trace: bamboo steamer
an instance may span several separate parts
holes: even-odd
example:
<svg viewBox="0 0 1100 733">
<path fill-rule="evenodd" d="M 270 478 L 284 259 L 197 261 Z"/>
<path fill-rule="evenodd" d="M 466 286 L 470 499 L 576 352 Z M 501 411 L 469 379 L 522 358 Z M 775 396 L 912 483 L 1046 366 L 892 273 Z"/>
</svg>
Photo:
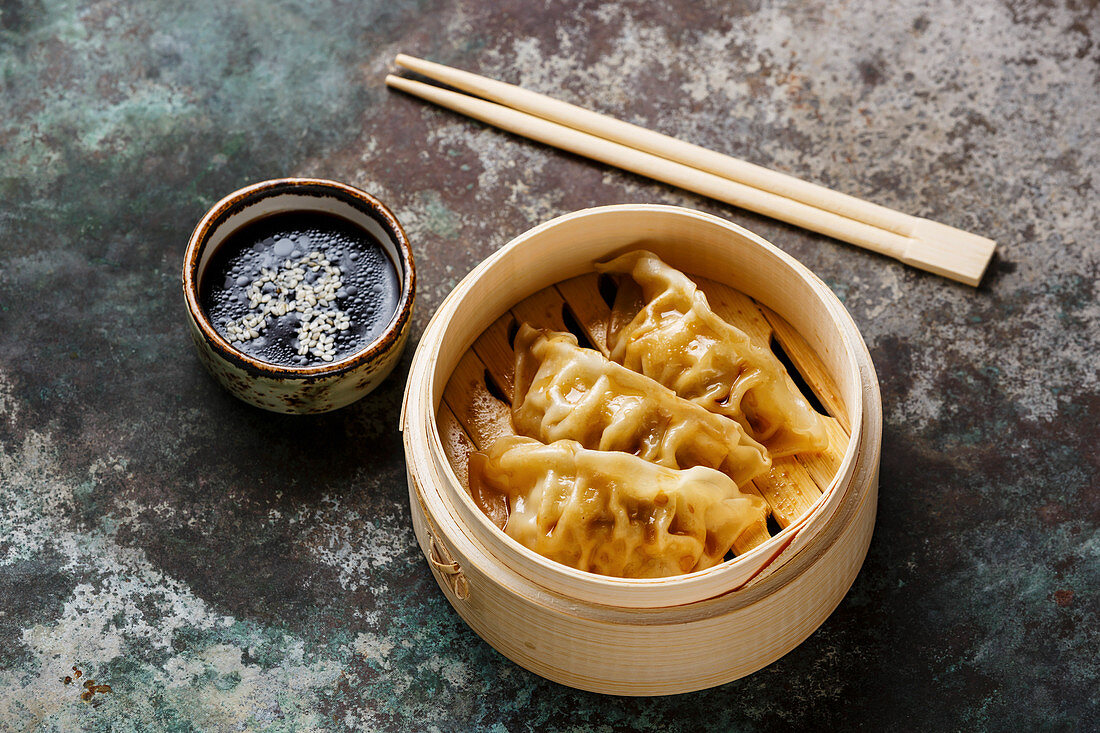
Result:
<svg viewBox="0 0 1100 733">
<path fill-rule="evenodd" d="M 547 678 L 579 689 L 619 695 L 658 695 L 700 690 L 752 673 L 790 651 L 818 627 L 846 594 L 864 559 L 874 525 L 881 435 L 881 403 L 873 364 L 854 322 L 830 289 L 801 264 L 751 232 L 718 217 L 674 206 L 622 205 L 583 210 L 554 219 L 517 237 L 474 269 L 445 300 L 426 328 L 411 366 L 401 415 L 413 524 L 418 541 L 445 596 L 471 628 L 509 659 Z M 798 364 L 812 364 L 819 377 L 814 390 L 845 431 L 817 498 L 803 498 L 796 515 L 782 512 L 801 468 L 775 482 L 777 497 L 766 494 L 782 529 L 753 549 L 714 568 L 680 577 L 645 580 L 610 578 L 568 568 L 527 550 L 495 527 L 474 504 L 455 467 L 451 412 L 443 397 L 453 374 L 467 368 L 472 348 L 513 306 L 550 287 L 590 273 L 594 261 L 644 246 L 676 268 L 739 291 L 760 306 Z"/>
</svg>

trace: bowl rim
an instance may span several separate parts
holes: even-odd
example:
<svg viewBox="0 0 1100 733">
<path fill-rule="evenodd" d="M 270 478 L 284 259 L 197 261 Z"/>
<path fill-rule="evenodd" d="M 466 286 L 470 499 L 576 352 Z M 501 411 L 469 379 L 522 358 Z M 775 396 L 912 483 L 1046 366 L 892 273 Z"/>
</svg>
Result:
<svg viewBox="0 0 1100 733">
<path fill-rule="evenodd" d="M 431 461 L 431 469 L 440 485 L 432 488 L 468 539 L 474 539 L 480 550 L 546 589 L 600 604 L 610 588 L 628 595 L 618 597 L 618 604 L 639 608 L 662 607 L 652 600 L 664 589 L 690 587 L 704 599 L 740 589 L 766 577 L 804 547 L 837 514 L 850 488 L 846 482 L 841 493 L 841 483 L 853 480 L 868 409 L 877 404 L 877 381 L 873 377 L 873 366 L 854 321 L 829 287 L 796 259 L 754 233 L 726 219 L 684 207 L 653 204 L 622 204 L 581 209 L 542 223 L 518 235 L 470 271 L 441 304 L 425 330 L 413 361 L 402 412 L 402 431 L 412 422 L 424 433 L 405 436 L 406 451 L 419 453 Z M 509 253 L 547 231 L 582 217 L 631 212 L 665 214 L 696 219 L 725 229 L 759 247 L 801 279 L 814 291 L 819 303 L 832 317 L 846 353 L 845 361 L 862 374 L 866 367 L 870 372 L 875 396 L 869 404 L 862 390 L 855 390 L 856 403 L 850 406 L 851 435 L 842 460 L 828 488 L 799 520 L 750 552 L 710 568 L 678 576 L 647 579 L 609 577 L 575 569 L 536 554 L 496 527 L 472 502 L 446 457 L 437 420 L 438 405 L 433 402 L 437 379 L 450 379 L 439 373 L 439 350 L 455 311 L 486 272 L 508 257 Z M 745 581 L 722 587 L 722 577 L 753 562 L 760 565 Z M 411 455 L 407 455 L 410 473 L 421 487 L 425 482 Z M 703 589 L 721 587 L 718 594 L 704 594 Z M 422 416 L 413 408 L 421 405 L 430 413 Z M 420 442 L 424 452 L 409 450 Z M 569 591 L 563 591 L 557 580 L 565 581 Z M 808 536 L 792 547 L 799 534 Z M 525 568 L 525 573 L 517 569 L 517 559 Z M 465 520 L 472 515 L 476 527 Z M 802 532 L 813 522 L 812 532 Z M 422 375 L 424 384 L 413 384 Z"/>
<path fill-rule="evenodd" d="M 351 185 L 328 179 L 301 177 L 288 177 L 261 181 L 241 188 L 225 196 L 209 209 L 195 227 L 189 239 L 183 261 L 182 285 L 188 314 L 207 344 L 222 358 L 249 373 L 276 379 L 313 379 L 346 373 L 374 360 L 400 342 L 400 338 L 410 322 L 415 292 L 416 273 L 411 245 L 403 228 L 393 213 L 376 197 Z M 199 262 L 211 235 L 231 216 L 264 199 L 287 194 L 331 196 L 373 218 L 391 237 L 400 258 L 402 288 L 394 314 L 382 333 L 360 349 L 339 360 L 316 366 L 291 366 L 262 361 L 235 348 L 212 325 L 201 307 L 198 289 Z M 301 211 L 312 211 L 308 208 L 296 208 Z M 242 227 L 256 219 L 249 219 Z"/>
</svg>

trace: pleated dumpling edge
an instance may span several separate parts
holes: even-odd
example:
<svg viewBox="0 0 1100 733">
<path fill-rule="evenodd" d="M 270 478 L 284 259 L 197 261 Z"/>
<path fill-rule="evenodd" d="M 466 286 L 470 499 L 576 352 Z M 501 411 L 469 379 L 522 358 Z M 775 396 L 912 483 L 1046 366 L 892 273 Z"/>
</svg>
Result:
<svg viewBox="0 0 1100 733">
<path fill-rule="evenodd" d="M 725 474 L 701 466 L 684 470 L 667 468 L 625 453 L 588 450 L 575 441 L 562 440 L 547 444 L 517 435 L 500 438 L 489 450 L 472 454 L 470 465 L 471 492 L 491 503 L 506 503 L 510 508 L 503 531 L 522 545 L 550 559 L 570 567 L 609 576 L 636 578 L 668 577 L 705 569 L 721 563 L 742 532 L 765 523 L 767 504 L 758 496 L 741 492 Z"/>
<path fill-rule="evenodd" d="M 777 357 L 767 348 L 752 341 L 748 334 L 719 317 L 691 279 L 647 250 L 635 250 L 594 266 L 599 273 L 619 276 L 619 285 L 608 331 L 608 345 L 613 361 L 650 378 L 706 410 L 735 420 L 756 440 L 766 445 L 772 458 L 822 450 L 829 444 L 826 428 L 820 415 L 809 405 Z"/>
</svg>

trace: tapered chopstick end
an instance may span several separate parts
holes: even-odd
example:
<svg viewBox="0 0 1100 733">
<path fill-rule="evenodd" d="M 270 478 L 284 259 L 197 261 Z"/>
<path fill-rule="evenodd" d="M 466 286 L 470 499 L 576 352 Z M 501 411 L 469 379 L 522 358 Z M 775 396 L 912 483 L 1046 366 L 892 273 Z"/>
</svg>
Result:
<svg viewBox="0 0 1100 733">
<path fill-rule="evenodd" d="M 914 240 L 901 259 L 907 264 L 975 287 L 979 285 L 996 250 L 996 243 L 991 239 L 926 219 L 919 219 L 910 236 Z"/>
</svg>

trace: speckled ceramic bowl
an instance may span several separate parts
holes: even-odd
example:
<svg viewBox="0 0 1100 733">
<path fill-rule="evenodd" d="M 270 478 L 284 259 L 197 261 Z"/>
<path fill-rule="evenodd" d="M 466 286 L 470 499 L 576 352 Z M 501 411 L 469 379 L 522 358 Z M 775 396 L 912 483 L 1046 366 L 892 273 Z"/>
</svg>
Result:
<svg viewBox="0 0 1100 733">
<path fill-rule="evenodd" d="M 411 248 L 402 227 L 392 213 L 377 199 L 354 187 L 328 180 L 291 178 L 266 181 L 240 189 L 219 201 L 201 220 L 190 238 L 183 264 L 183 288 L 191 334 L 202 363 L 219 382 L 234 395 L 251 404 L 272 411 L 296 414 L 319 413 L 337 409 L 365 396 L 387 377 L 395 366 L 407 340 L 415 291 L 415 272 Z M 234 348 L 211 324 L 200 306 L 199 295 L 203 274 L 218 247 L 239 228 L 266 216 L 293 211 L 334 214 L 365 230 L 381 243 L 397 270 L 401 285 L 396 311 L 382 335 L 366 346 L 348 357 L 319 366 L 285 366 L 261 361 Z"/>
</svg>

